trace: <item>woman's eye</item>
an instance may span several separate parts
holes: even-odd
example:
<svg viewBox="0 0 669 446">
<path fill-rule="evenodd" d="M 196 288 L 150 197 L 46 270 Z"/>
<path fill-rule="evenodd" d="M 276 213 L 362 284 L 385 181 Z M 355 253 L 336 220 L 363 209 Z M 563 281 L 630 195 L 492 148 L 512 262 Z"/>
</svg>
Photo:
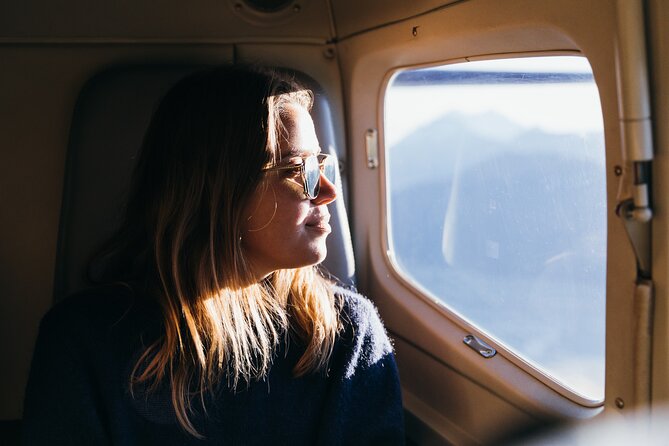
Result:
<svg viewBox="0 0 669 446">
<path fill-rule="evenodd" d="M 299 175 L 301 171 L 300 167 L 301 168 L 302 164 L 299 162 L 295 162 L 297 163 L 288 163 L 285 165 L 286 169 L 283 169 L 284 174 L 288 177 L 291 177 Z"/>
<path fill-rule="evenodd" d="M 303 162 L 304 161 L 300 158 L 290 158 L 285 164 L 286 167 L 292 169 L 285 169 L 290 171 L 297 170 L 302 166 Z"/>
<path fill-rule="evenodd" d="M 302 165 L 303 161 L 304 160 L 300 157 L 292 157 L 286 160 L 286 165 L 290 166 L 293 165 L 298 166 Z"/>
</svg>

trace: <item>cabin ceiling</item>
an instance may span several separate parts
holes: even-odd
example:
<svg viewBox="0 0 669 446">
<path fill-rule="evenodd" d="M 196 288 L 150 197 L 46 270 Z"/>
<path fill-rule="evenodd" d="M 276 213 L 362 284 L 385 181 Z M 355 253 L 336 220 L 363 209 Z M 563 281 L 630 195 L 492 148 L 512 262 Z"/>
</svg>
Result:
<svg viewBox="0 0 669 446">
<path fill-rule="evenodd" d="M 374 28 L 418 15 L 446 5 L 464 0 L 289 0 L 285 8 L 273 13 L 256 13 L 248 5 L 260 0 L 199 0 L 191 2 L 164 0 L 158 2 L 147 0 L 118 0 L 114 1 L 66 0 L 57 2 L 40 0 L 3 2 L 0 6 L 0 40 L 5 42 L 22 41 L 32 42 L 82 40 L 144 40 L 177 41 L 218 40 L 273 39 L 323 42 L 346 37 Z"/>
</svg>

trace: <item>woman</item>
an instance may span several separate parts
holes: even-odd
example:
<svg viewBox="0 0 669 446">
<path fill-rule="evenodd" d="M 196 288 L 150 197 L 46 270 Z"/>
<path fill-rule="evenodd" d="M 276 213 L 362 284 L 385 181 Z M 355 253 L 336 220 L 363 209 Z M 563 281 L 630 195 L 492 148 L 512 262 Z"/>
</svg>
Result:
<svg viewBox="0 0 669 446">
<path fill-rule="evenodd" d="M 396 367 L 390 344 L 373 305 L 359 295 L 338 287 L 320 275 L 315 266 L 325 258 L 329 214 L 326 206 L 336 198 L 334 160 L 321 154 L 310 113 L 312 94 L 290 80 L 259 69 L 221 67 L 200 72 L 183 79 L 165 96 L 151 121 L 136 167 L 123 225 L 103 252 L 106 286 L 71 297 L 51 310 L 42 321 L 26 395 L 23 436 L 27 444 L 343 444 L 403 444 L 402 408 Z"/>
</svg>

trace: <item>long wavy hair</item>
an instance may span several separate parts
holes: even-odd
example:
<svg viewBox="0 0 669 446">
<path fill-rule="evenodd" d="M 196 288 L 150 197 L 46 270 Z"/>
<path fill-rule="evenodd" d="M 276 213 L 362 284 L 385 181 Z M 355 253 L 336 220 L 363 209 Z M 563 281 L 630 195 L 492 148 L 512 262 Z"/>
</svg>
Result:
<svg viewBox="0 0 669 446">
<path fill-rule="evenodd" d="M 284 117 L 288 106 L 298 105 L 311 109 L 313 94 L 291 79 L 271 71 L 256 68 L 225 66 L 205 70 L 184 78 L 167 93 L 156 110 L 146 133 L 133 176 L 123 224 L 104 250 L 107 280 L 140 281 L 148 295 L 161 306 L 164 330 L 162 336 L 144 350 L 130 375 L 130 390 L 140 384 L 153 392 L 164 382 L 169 382 L 172 403 L 179 423 L 191 435 L 201 438 L 192 421 L 192 395 L 198 395 L 204 407 L 204 395 L 225 380 L 232 388 L 267 376 L 276 348 L 283 338 L 291 335 L 305 345 L 305 351 L 294 367 L 294 376 L 300 376 L 320 370 L 327 364 L 340 326 L 337 305 L 332 286 L 313 266 L 275 272 L 260 282 L 254 280 L 241 243 L 242 213 L 246 203 L 259 186 L 264 168 L 277 162 L 280 138 L 285 137 Z"/>
</svg>

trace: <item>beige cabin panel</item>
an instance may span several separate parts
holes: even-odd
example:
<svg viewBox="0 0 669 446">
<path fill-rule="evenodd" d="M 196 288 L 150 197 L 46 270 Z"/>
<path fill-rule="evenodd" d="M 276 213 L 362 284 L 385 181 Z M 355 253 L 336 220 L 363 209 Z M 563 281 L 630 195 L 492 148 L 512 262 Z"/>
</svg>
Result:
<svg viewBox="0 0 669 446">
<path fill-rule="evenodd" d="M 333 0 L 332 5 L 338 38 L 346 38 L 354 34 L 409 18 L 426 14 L 437 9 L 448 7 L 453 4 L 461 2 L 463 0 L 416 0 L 412 1 L 392 0 L 363 2 L 354 0 Z"/>
<path fill-rule="evenodd" d="M 540 421 L 538 417 L 510 404 L 501 398 L 490 395 L 490 390 L 474 382 L 455 370 L 441 363 L 414 346 L 396 338 L 395 347 L 402 381 L 404 405 L 413 413 L 418 415 L 432 428 L 454 444 L 489 444 L 494 441 L 512 434 Z M 456 405 L 451 402 L 455 400 L 460 402 Z M 435 381 L 441 385 L 435 386 Z"/>
<path fill-rule="evenodd" d="M 248 8 L 242 1 L 224 0 L 206 0 L 198 2 L 134 0 L 102 2 L 92 2 L 84 0 L 70 0 L 58 2 L 28 0 L 19 2 L 5 2 L 0 8 L 0 37 L 4 40 L 57 40 L 61 39 L 140 40 L 157 40 L 171 42 L 226 39 L 233 40 L 275 37 L 291 39 L 312 39 L 323 41 L 331 38 L 329 12 L 326 0 L 300 0 L 300 9 L 295 13 L 291 7 L 287 12 L 253 21 L 245 20 L 245 13 L 238 14 L 233 7 L 238 3 L 241 9 Z"/>
</svg>

